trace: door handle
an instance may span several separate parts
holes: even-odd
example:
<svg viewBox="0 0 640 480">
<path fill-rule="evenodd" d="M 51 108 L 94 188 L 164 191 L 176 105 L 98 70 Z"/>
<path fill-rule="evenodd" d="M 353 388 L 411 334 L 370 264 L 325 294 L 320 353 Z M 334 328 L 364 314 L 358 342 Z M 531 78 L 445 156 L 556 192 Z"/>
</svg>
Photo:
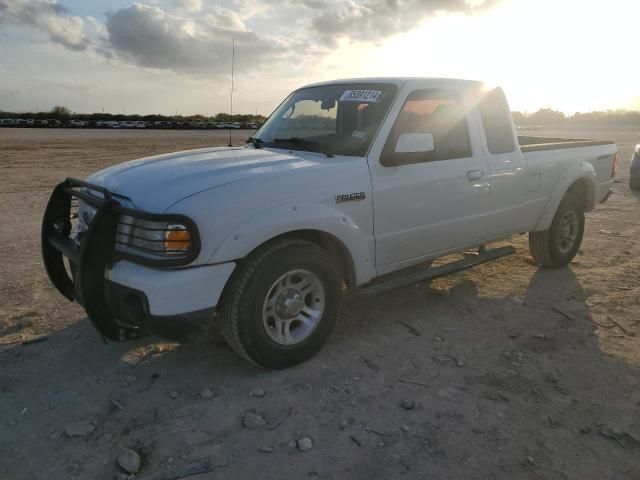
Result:
<svg viewBox="0 0 640 480">
<path fill-rule="evenodd" d="M 467 178 L 469 182 L 471 182 L 479 180 L 483 178 L 484 176 L 484 172 L 480 170 L 471 170 L 467 172 Z"/>
</svg>

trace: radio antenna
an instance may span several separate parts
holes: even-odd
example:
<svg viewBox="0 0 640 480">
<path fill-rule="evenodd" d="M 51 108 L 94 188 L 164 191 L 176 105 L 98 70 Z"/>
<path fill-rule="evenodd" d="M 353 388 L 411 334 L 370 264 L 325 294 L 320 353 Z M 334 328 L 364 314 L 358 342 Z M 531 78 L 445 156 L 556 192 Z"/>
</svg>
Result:
<svg viewBox="0 0 640 480">
<path fill-rule="evenodd" d="M 232 50 L 231 73 L 231 80 L 230 103 L 230 111 L 229 134 L 229 147 L 232 147 L 232 133 L 231 122 L 233 119 L 233 104 L 234 82 L 235 46 L 235 37 L 232 40 Z"/>
</svg>

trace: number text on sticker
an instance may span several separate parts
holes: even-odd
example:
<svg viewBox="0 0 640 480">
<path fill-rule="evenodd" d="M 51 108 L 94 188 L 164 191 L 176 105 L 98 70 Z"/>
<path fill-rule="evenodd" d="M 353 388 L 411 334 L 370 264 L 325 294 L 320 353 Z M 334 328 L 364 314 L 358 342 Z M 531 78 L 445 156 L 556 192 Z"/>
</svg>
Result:
<svg viewBox="0 0 640 480">
<path fill-rule="evenodd" d="M 379 101 L 381 96 L 383 92 L 379 90 L 346 90 L 341 96 L 339 101 L 344 102 L 362 102 L 375 103 Z"/>
</svg>

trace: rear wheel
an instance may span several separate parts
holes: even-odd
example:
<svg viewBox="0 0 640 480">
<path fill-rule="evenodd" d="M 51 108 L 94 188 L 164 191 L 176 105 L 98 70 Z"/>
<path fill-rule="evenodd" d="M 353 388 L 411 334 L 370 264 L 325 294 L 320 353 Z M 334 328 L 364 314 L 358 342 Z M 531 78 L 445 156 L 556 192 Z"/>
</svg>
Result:
<svg viewBox="0 0 640 480">
<path fill-rule="evenodd" d="M 584 216 L 584 210 L 581 203 L 576 196 L 567 193 L 561 202 L 548 230 L 529 233 L 529 239 L 530 251 L 537 264 L 550 268 L 557 268 L 565 266 L 575 257 L 582 242 L 585 221 Z"/>
<path fill-rule="evenodd" d="M 319 351 L 332 331 L 336 321 L 341 297 L 340 278 L 334 261 L 324 249 L 313 243 L 296 239 L 284 239 L 269 244 L 251 255 L 238 265 L 225 294 L 221 311 L 224 337 L 237 353 L 261 367 L 277 369 L 285 368 L 307 360 Z"/>
</svg>

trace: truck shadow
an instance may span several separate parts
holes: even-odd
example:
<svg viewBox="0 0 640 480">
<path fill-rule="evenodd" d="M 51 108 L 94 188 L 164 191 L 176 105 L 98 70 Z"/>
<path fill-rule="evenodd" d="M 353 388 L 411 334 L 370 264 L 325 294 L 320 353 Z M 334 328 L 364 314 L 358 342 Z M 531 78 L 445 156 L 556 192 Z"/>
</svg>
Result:
<svg viewBox="0 0 640 480">
<path fill-rule="evenodd" d="M 446 290 L 424 284 L 375 297 L 349 299 L 334 335 L 320 355 L 303 365 L 279 372 L 260 370 L 237 357 L 215 332 L 199 343 L 179 345 L 147 339 L 121 344 L 104 344 L 86 320 L 51 335 L 47 342 L 3 350 L 0 405 L 4 422 L 11 422 L 0 450 L 0 470 L 24 479 L 39 472 L 36 465 L 25 467 L 25 452 L 36 447 L 41 452 L 40 465 L 48 465 L 53 478 L 63 477 L 72 460 L 99 479 L 114 475 L 113 453 L 118 445 L 134 446 L 145 453 L 145 472 L 173 471 L 188 460 L 202 457 L 225 466 L 225 473 L 239 479 L 260 472 L 261 478 L 281 478 L 281 462 L 289 462 L 290 478 L 305 478 L 312 467 L 321 477 L 394 478 L 409 470 L 429 473 L 433 478 L 468 478 L 471 469 L 478 478 L 634 478 L 640 474 L 637 456 L 640 446 L 639 371 L 601 353 L 583 289 L 571 269 L 535 271 L 522 295 L 497 298 L 483 295 L 481 270 L 458 276 Z M 89 419 L 94 427 L 84 440 L 64 437 L 66 423 Z M 306 434 L 314 439 L 314 449 L 302 459 L 288 444 Z M 242 417 L 247 410 L 258 413 L 267 423 L 256 431 L 242 427 Z M 266 445 L 274 447 L 274 457 L 251 453 Z M 165 462 L 169 456 L 181 459 L 172 467 Z"/>
</svg>

